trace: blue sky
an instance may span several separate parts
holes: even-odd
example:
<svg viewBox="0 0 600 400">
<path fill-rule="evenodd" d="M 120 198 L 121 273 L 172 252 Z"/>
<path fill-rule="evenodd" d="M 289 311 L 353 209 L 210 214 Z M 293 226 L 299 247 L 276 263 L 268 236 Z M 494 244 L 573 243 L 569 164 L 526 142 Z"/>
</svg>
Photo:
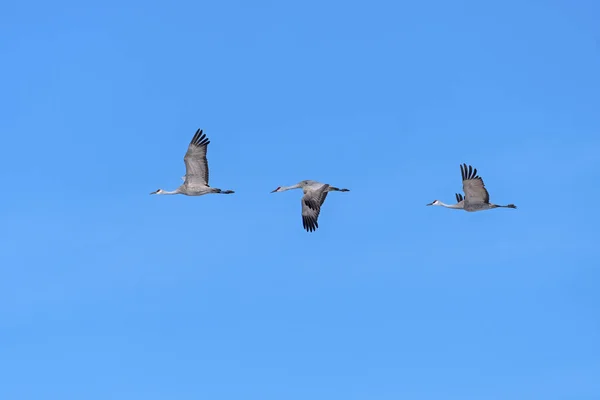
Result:
<svg viewBox="0 0 600 400">
<path fill-rule="evenodd" d="M 595 1 L 433 1 L 426 2 L 354 1 L 87 2 L 13 2 L 5 4 L 0 19 L 2 146 L 1 168 L 4 192 L 0 199 L 0 398 L 5 399 L 436 399 L 600 399 L 599 246 L 600 117 L 600 6 Z M 183 153 L 197 127 L 208 133 L 212 186 L 237 190 L 232 196 L 148 196 L 153 189 L 176 189 L 184 172 Z M 459 163 L 477 166 L 496 204 L 515 203 L 519 209 L 469 213 L 424 206 L 436 198 L 449 203 L 461 189 Z M 318 231 L 309 235 L 302 229 L 299 191 L 269 194 L 272 189 L 308 178 L 351 189 L 350 193 L 332 193 L 324 204 Z"/>
</svg>

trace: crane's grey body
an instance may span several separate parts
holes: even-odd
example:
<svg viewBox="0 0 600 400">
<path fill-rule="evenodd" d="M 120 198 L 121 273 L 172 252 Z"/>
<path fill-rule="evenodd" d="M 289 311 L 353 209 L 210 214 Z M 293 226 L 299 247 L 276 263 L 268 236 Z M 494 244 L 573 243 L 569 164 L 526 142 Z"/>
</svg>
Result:
<svg viewBox="0 0 600 400">
<path fill-rule="evenodd" d="M 318 219 L 321 208 L 326 198 L 328 193 L 334 191 L 347 192 L 350 190 L 345 188 L 341 189 L 312 180 L 304 180 L 295 185 L 284 187 L 279 187 L 271 192 L 272 193 L 302 188 L 304 195 L 301 200 L 302 210 L 302 219 L 304 229 L 308 232 L 314 232 L 318 227 Z"/>
<path fill-rule="evenodd" d="M 497 205 L 489 202 L 489 194 L 483 182 L 482 178 L 477 175 L 477 169 L 475 169 L 469 165 L 464 164 L 460 166 L 463 184 L 463 190 L 465 194 L 464 199 L 461 194 L 456 194 L 457 201 L 458 203 L 454 205 L 449 205 L 437 200 L 426 205 L 432 205 L 455 209 L 462 209 L 469 212 L 473 212 L 487 210 L 495 208 L 517 208 L 514 204 L 502 205 Z"/>
<path fill-rule="evenodd" d="M 209 169 L 206 155 L 207 151 L 207 147 L 210 141 L 206 136 L 201 129 L 198 129 L 189 144 L 188 149 L 184 157 L 184 161 L 186 168 L 186 175 L 181 179 L 185 182 L 173 191 L 167 191 L 160 189 L 149 194 L 158 194 L 165 195 L 182 194 L 190 196 L 199 196 L 211 193 L 230 194 L 235 192 L 231 190 L 224 190 L 217 188 L 209 187 Z"/>
</svg>

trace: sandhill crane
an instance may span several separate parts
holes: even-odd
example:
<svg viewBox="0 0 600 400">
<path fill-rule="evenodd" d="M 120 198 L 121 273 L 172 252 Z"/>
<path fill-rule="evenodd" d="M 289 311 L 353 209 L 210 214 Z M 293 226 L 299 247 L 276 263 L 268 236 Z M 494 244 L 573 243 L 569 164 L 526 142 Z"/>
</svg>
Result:
<svg viewBox="0 0 600 400">
<path fill-rule="evenodd" d="M 457 209 L 464 209 L 465 211 L 472 212 L 486 210 L 496 208 L 517 208 L 514 204 L 504 205 L 497 205 L 489 202 L 489 194 L 483 182 L 482 178 L 477 175 L 477 169 L 475 169 L 469 165 L 464 164 L 459 167 L 461 167 L 461 171 L 463 183 L 463 190 L 465 194 L 464 200 L 461 195 L 457 194 L 456 195 L 458 203 L 454 205 L 447 205 L 438 200 L 426 205 L 444 206 L 442 207 Z"/>
<path fill-rule="evenodd" d="M 288 190 L 302 188 L 304 195 L 301 200 L 302 208 L 302 219 L 304 229 L 308 232 L 314 232 L 318 227 L 318 219 L 321 207 L 327 196 L 328 192 L 334 191 L 347 192 L 350 190 L 344 188 L 342 189 L 318 182 L 310 180 L 304 180 L 295 185 L 279 187 L 272 191 L 271 193 L 287 191 Z"/>
<path fill-rule="evenodd" d="M 206 155 L 207 151 L 207 147 L 210 142 L 201 129 L 198 129 L 189 144 L 188 149 L 184 157 L 184 161 L 186 168 L 186 175 L 183 177 L 184 183 L 173 191 L 167 191 L 160 189 L 149 194 L 171 195 L 176 194 L 182 194 L 190 196 L 199 196 L 211 193 L 230 194 L 235 192 L 231 190 L 223 190 L 216 188 L 210 187 L 208 183 L 209 179 L 209 172 L 207 159 Z"/>
</svg>

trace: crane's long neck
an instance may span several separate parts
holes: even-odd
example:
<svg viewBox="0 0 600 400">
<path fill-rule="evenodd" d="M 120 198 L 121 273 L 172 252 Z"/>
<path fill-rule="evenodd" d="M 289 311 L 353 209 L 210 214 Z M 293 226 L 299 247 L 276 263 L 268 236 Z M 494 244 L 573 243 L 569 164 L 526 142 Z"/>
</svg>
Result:
<svg viewBox="0 0 600 400">
<path fill-rule="evenodd" d="M 439 203 L 438 205 L 448 208 L 455 209 L 462 209 L 463 207 L 462 205 L 456 204 L 452 205 L 446 204 L 440 201 L 437 202 Z"/>
<path fill-rule="evenodd" d="M 281 192 L 294 189 L 300 188 L 300 185 L 298 184 L 290 186 L 281 186 L 278 190 L 278 192 Z"/>
<path fill-rule="evenodd" d="M 173 195 L 181 193 L 180 189 L 178 188 L 172 191 L 167 191 L 163 190 L 156 194 L 165 195 Z"/>
</svg>

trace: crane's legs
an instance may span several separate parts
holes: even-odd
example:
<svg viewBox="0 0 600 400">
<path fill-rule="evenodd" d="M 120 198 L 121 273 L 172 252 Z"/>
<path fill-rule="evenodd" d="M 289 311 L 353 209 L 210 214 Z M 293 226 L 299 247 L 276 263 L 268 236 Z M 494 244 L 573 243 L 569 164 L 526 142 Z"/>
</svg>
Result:
<svg viewBox="0 0 600 400">
<path fill-rule="evenodd" d="M 516 209 L 517 207 L 513 204 L 510 204 L 506 205 L 495 205 L 495 207 L 502 208 L 509 208 Z"/>
<path fill-rule="evenodd" d="M 226 190 L 216 189 L 219 190 L 214 193 L 223 194 L 231 194 L 236 193 L 232 190 Z"/>
</svg>

